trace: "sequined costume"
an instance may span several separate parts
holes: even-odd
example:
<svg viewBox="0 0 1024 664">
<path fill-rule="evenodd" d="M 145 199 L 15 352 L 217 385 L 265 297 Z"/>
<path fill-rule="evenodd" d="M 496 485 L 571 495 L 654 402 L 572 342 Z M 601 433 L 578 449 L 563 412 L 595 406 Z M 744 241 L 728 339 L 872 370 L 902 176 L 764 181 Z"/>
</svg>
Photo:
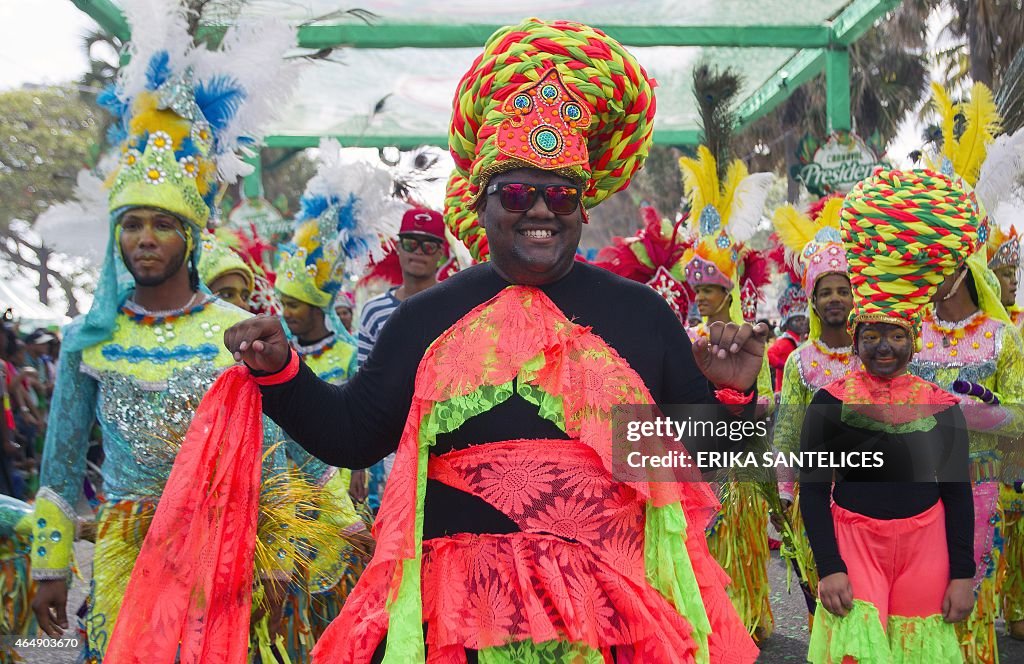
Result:
<svg viewBox="0 0 1024 664">
<path fill-rule="evenodd" d="M 130 62 L 120 69 L 116 84 L 99 96 L 115 117 L 109 138 L 120 145 L 117 167 L 109 179 L 107 246 L 91 310 L 66 327 L 42 460 L 41 483 L 34 514 L 33 577 L 40 580 L 66 579 L 72 562 L 76 507 L 81 493 L 91 429 L 97 422 L 103 437 L 105 459 L 102 470 L 106 499 L 99 511 L 86 629 L 85 660 L 98 663 L 116 643 L 115 626 L 133 568 L 200 399 L 219 375 L 236 362 L 223 345 L 223 331 L 250 315 L 211 296 L 200 282 L 201 233 L 215 212 L 221 175 L 229 182 L 246 170 L 235 150 L 257 139 L 256 129 L 272 115 L 281 95 L 271 100 L 255 92 L 272 88 L 285 95 L 292 83 L 282 58 L 295 39 L 294 29 L 267 21 L 229 30 L 218 53 L 192 44 L 185 7 L 165 2 L 157 12 L 151 2 L 121 3 L 133 33 Z M 178 310 L 148 312 L 134 303 L 135 282 L 128 272 L 121 242 L 125 213 L 142 207 L 176 219 L 192 298 Z M 262 455 L 252 459 L 260 508 L 268 505 L 270 481 L 285 471 L 284 452 L 276 428 L 255 426 L 263 434 Z M 257 578 L 288 578 L 293 564 L 284 530 L 276 520 L 259 519 L 259 538 L 281 554 L 259 557 Z M 239 28 L 247 38 L 237 39 Z"/>
<path fill-rule="evenodd" d="M 202 296 L 198 304 L 177 315 L 154 317 L 134 311 L 128 303 L 117 316 L 112 337 L 106 342 L 62 354 L 42 464 L 41 487 L 36 508 L 35 543 L 33 547 L 33 578 L 41 580 L 67 577 L 76 520 L 74 506 L 79 501 L 91 427 L 96 420 L 103 434 L 105 458 L 102 471 L 107 502 L 100 507 L 86 627 L 88 638 L 87 659 L 101 662 L 129 576 L 178 448 L 200 398 L 221 371 L 235 362 L 220 341 L 223 331 L 248 315 L 210 296 Z M 283 448 L 269 456 L 264 470 L 267 475 L 284 470 Z M 65 345 L 73 344 L 81 322 L 65 328 Z M 279 570 L 265 570 L 271 574 L 289 572 L 284 562 Z"/>
<path fill-rule="evenodd" d="M 754 317 L 760 284 L 754 281 L 754 266 L 764 266 L 766 261 L 752 256 L 753 252 L 746 246 L 759 220 L 770 175 L 765 173 L 749 174 L 743 162 L 736 160 L 728 164 L 718 164 L 706 146 L 701 145 L 696 159 L 680 158 L 685 190 L 691 202 L 690 225 L 696 237 L 693 245 L 683 255 L 687 285 L 695 290 L 702 285 L 720 286 L 728 295 L 728 320 L 740 324 Z M 768 538 L 768 503 L 755 482 L 731 479 L 721 484 L 722 511 L 707 530 L 709 550 L 731 579 L 729 594 L 747 630 L 759 640 L 769 637 L 775 627 L 769 597 L 768 565 L 770 556 Z M 771 415 L 775 401 L 767 353 L 757 380 L 759 406 L 765 415 Z M 691 339 L 707 333 L 703 324 L 690 331 Z M 767 441 L 748 441 L 750 445 Z"/>
<path fill-rule="evenodd" d="M 985 404 L 972 396 L 959 394 L 970 430 L 972 476 L 975 501 L 975 550 L 978 588 L 976 608 L 968 620 L 958 626 L 965 661 L 989 664 L 999 661 L 995 632 L 997 607 L 996 579 L 1002 547 L 1002 511 L 998 505 L 1001 470 L 1000 442 L 1020 436 L 1022 423 L 1015 411 L 1024 395 L 1024 343 L 1001 303 L 998 280 L 989 268 L 985 247 L 993 222 L 987 218 L 977 229 L 973 238 L 976 249 L 966 260 L 969 279 L 977 296 L 978 312 L 958 322 L 941 321 L 933 310 L 926 313 L 922 328 L 923 347 L 911 363 L 910 371 L 954 393 L 954 381 L 960 380 L 990 390 L 1004 406 Z M 981 210 L 995 210 L 1000 198 L 993 190 L 986 169 L 987 153 L 1000 119 L 989 90 L 982 84 L 973 85 L 969 100 L 955 105 L 940 84 L 932 84 L 933 101 L 941 119 L 943 139 L 940 153 L 930 158 L 936 170 L 962 181 L 965 187 L 974 187 Z M 958 112 L 968 119 L 963 134 L 953 130 Z"/>
</svg>

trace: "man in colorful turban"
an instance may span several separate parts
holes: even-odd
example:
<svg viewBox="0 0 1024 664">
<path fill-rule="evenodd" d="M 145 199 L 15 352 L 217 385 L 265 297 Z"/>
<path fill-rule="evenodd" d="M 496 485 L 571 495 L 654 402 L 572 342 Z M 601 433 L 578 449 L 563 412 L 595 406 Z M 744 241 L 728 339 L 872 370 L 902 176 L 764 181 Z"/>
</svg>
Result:
<svg viewBox="0 0 1024 664">
<path fill-rule="evenodd" d="M 946 278 L 957 273 L 974 244 L 970 234 L 978 228 L 978 217 L 973 199 L 947 177 L 928 171 L 882 171 L 855 186 L 846 199 L 840 222 L 855 300 L 850 325 L 862 366 L 818 390 L 808 407 L 801 436 L 801 452 L 839 454 L 853 450 L 878 457 L 877 464 L 847 463 L 837 469 L 832 465 L 806 464 L 801 468 L 801 510 L 821 581 L 808 658 L 814 664 L 875 658 L 879 661 L 962 662 L 955 624 L 967 618 L 973 606 L 973 522 L 965 420 L 956 397 L 935 385 L 906 371 L 918 341 L 921 314 Z"/>
<path fill-rule="evenodd" d="M 652 289 L 575 260 L 584 210 L 626 185 L 650 147 L 654 105 L 652 83 L 631 54 L 608 36 L 583 24 L 529 20 L 495 33 L 458 86 L 450 138 L 457 171 L 450 179 L 448 220 L 479 256 L 490 258 L 401 303 L 384 327 L 366 363 L 348 384 L 339 388 L 317 380 L 289 351 L 281 328 L 266 320 L 239 325 L 226 333 L 225 344 L 261 376 L 264 407 L 294 439 L 331 464 L 365 468 L 398 449 L 376 524 L 377 551 L 338 618 L 317 645 L 313 661 L 390 662 L 465 661 L 477 651 L 480 661 L 753 661 L 758 653 L 727 598 L 722 571 L 709 556 L 702 530 L 719 505 L 704 482 L 622 482 L 612 475 L 611 409 L 618 404 L 687 403 L 750 403 L 763 357 L 763 328 L 719 322 L 693 348 L 667 303 Z"/>
</svg>

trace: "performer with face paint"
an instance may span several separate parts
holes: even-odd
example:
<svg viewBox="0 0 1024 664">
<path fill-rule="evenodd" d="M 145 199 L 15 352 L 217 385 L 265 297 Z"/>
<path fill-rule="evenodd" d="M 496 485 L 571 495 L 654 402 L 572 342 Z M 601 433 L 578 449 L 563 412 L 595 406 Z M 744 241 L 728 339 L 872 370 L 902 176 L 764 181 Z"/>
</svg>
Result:
<svg viewBox="0 0 1024 664">
<path fill-rule="evenodd" d="M 870 460 L 829 463 L 805 462 L 800 472 L 801 509 L 821 580 L 808 658 L 814 664 L 862 661 L 866 656 L 883 661 L 962 662 L 955 624 L 967 618 L 973 606 L 973 505 L 968 470 L 968 439 L 964 417 L 954 395 L 906 371 L 918 341 L 920 316 L 945 276 L 956 273 L 975 245 L 972 234 L 979 222 L 974 200 L 947 177 L 928 171 L 882 171 L 857 185 L 848 195 L 842 213 L 842 232 L 854 295 L 854 308 L 850 320 L 856 351 L 863 365 L 817 391 L 807 409 L 801 436 L 801 452 L 859 456 Z"/>
</svg>

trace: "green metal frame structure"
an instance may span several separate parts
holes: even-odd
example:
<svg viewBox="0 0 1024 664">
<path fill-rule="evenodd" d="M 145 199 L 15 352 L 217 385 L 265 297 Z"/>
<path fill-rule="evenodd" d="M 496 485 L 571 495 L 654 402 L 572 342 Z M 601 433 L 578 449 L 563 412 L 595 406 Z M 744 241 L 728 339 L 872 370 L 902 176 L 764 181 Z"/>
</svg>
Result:
<svg viewBox="0 0 1024 664">
<path fill-rule="evenodd" d="M 897 6 L 901 0 L 851 0 L 835 18 L 820 25 L 704 25 L 698 26 L 596 25 L 627 46 L 758 47 L 797 49 L 797 53 L 739 105 L 737 111 L 740 130 L 767 114 L 801 85 L 824 71 L 827 83 L 827 116 L 831 130 L 851 129 L 849 46 L 868 30 L 876 20 Z M 432 25 L 389 23 L 383 26 L 358 24 L 306 25 L 299 27 L 299 47 L 314 49 L 338 47 L 385 49 L 412 47 L 425 49 L 440 48 L 479 47 L 500 26 L 483 24 Z M 71 0 L 77 7 L 90 16 L 104 29 L 124 41 L 130 39 L 130 28 L 113 0 Z M 447 146 L 447 136 L 366 136 L 334 135 L 343 145 L 409 148 L 425 145 Z M 698 130 L 660 130 L 655 132 L 655 143 L 674 145 L 692 145 L 699 143 Z M 267 137 L 267 147 L 300 148 L 317 146 L 322 136 L 289 135 Z M 202 29 L 217 34 L 223 27 L 209 26 Z"/>
</svg>

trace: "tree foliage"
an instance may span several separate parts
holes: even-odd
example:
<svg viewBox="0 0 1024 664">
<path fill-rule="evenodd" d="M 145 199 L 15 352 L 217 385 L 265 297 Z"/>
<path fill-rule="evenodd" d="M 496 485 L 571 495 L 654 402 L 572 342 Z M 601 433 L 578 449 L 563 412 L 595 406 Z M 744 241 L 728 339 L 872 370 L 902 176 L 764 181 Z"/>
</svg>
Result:
<svg viewBox="0 0 1024 664">
<path fill-rule="evenodd" d="M 90 149 L 99 139 L 98 122 L 93 108 L 82 100 L 76 90 L 70 87 L 48 87 L 44 88 L 26 88 L 0 92 L 0 232 L 6 230 L 13 219 L 21 219 L 31 222 L 52 203 L 67 200 L 70 196 L 79 170 L 88 165 Z"/>
</svg>

